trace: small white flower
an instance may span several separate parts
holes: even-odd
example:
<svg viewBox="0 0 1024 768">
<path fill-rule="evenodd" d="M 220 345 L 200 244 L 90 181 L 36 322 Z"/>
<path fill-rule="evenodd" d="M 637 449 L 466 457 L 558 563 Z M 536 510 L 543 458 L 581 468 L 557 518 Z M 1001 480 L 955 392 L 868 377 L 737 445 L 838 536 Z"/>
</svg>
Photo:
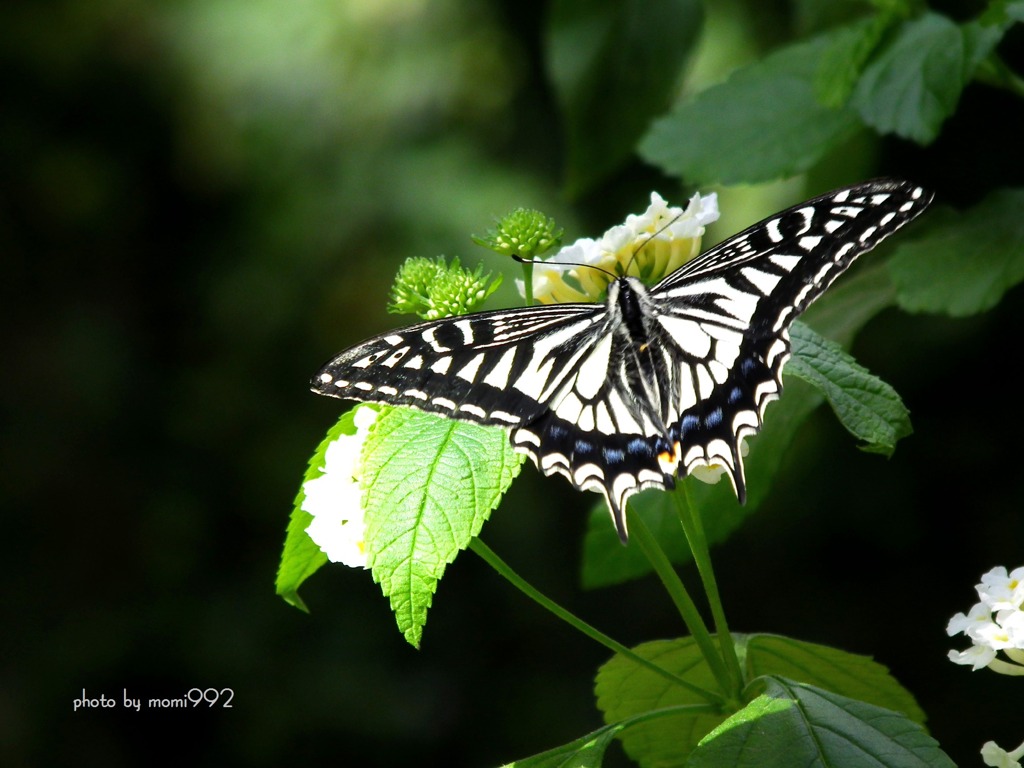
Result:
<svg viewBox="0 0 1024 768">
<path fill-rule="evenodd" d="M 1020 567 L 1008 574 L 1006 568 L 1002 566 L 997 566 L 981 577 L 981 582 L 976 588 L 982 601 L 994 610 L 1007 609 L 1020 609 L 1024 600 L 1024 567 Z"/>
<path fill-rule="evenodd" d="M 704 196 L 695 193 L 685 209 L 669 206 L 661 196 L 652 191 L 650 204 L 644 214 L 627 216 L 625 223 L 611 228 L 598 240 L 583 238 L 561 249 L 555 256 L 534 267 L 534 297 L 538 302 L 547 304 L 574 301 L 594 301 L 601 296 L 614 275 L 631 275 L 651 284 L 678 268 L 698 254 L 705 226 L 720 217 L 715 193 Z M 590 266 L 572 268 L 547 266 L 569 262 Z M 516 280 L 520 293 L 525 295 L 525 281 Z"/>
<path fill-rule="evenodd" d="M 361 471 L 361 451 L 369 431 L 377 416 L 377 411 L 372 407 L 358 406 L 353 417 L 357 432 L 352 435 L 341 435 L 326 448 L 322 475 L 303 484 L 304 499 L 301 508 L 315 518 L 305 530 L 332 562 L 339 562 L 354 567 L 367 568 L 363 495 L 359 480 Z"/>
<path fill-rule="evenodd" d="M 971 637 L 971 632 L 977 630 L 975 629 L 991 620 L 991 611 L 988 606 L 983 603 L 977 603 L 970 610 L 968 614 L 958 613 L 951 619 L 947 627 L 947 635 L 952 636 L 959 633 L 964 633 Z"/>
<path fill-rule="evenodd" d="M 979 645 L 975 645 L 962 652 L 951 650 L 948 653 L 949 660 L 960 665 L 970 665 L 974 671 L 988 666 L 996 659 L 996 651 L 990 647 Z"/>
<path fill-rule="evenodd" d="M 981 754 L 984 764 L 993 768 L 1021 768 L 1021 758 L 1024 757 L 1024 744 L 1011 752 L 1006 751 L 990 740 L 984 744 L 981 750 Z"/>
<path fill-rule="evenodd" d="M 1024 613 L 1016 596 L 1024 573 L 1024 568 L 1019 568 L 1008 574 L 1005 568 L 998 567 L 985 574 L 976 589 L 982 601 L 974 605 L 968 614 L 958 613 L 948 623 L 947 634 L 951 636 L 962 633 L 972 640 L 973 646 L 963 652 L 949 651 L 948 658 L 955 663 L 972 666 L 974 670 L 986 667 L 1003 674 L 1024 675 L 1024 665 L 1020 664 L 1024 647 Z M 1001 650 L 1011 662 L 996 657 Z"/>
<path fill-rule="evenodd" d="M 542 303 L 563 303 L 592 301 L 593 297 L 588 294 L 587 289 L 594 281 L 590 274 L 603 275 L 598 269 L 560 267 L 566 263 L 591 265 L 601 268 L 607 268 L 600 263 L 607 259 L 595 240 L 588 238 L 581 238 L 570 245 L 562 247 L 555 255 L 543 262 L 534 264 L 533 279 L 534 297 Z M 525 295 L 525 282 L 517 278 L 516 283 L 521 295 Z M 582 281 L 577 273 L 583 273 L 589 280 Z M 567 276 L 574 278 L 571 282 L 566 280 Z"/>
</svg>

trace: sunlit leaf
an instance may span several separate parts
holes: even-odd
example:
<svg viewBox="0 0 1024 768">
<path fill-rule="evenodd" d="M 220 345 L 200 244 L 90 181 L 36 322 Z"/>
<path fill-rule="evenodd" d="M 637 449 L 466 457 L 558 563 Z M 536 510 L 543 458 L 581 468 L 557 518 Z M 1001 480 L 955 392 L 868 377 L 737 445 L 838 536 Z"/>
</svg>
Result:
<svg viewBox="0 0 1024 768">
<path fill-rule="evenodd" d="M 399 627 L 410 644 L 418 647 L 435 588 L 445 569 L 478 532 L 520 469 L 524 457 L 513 452 L 505 430 L 442 418 L 438 416 L 402 408 L 382 409 L 363 450 L 363 479 L 367 523 L 366 543 L 373 576 L 389 599 Z"/>
<path fill-rule="evenodd" d="M 808 685 L 774 677 L 765 680 L 765 692 L 710 733 L 690 756 L 686 764 L 695 768 L 715 768 L 726 765 L 741 768 L 789 768 L 796 765 L 837 766 L 845 768 L 952 768 L 954 764 L 922 727 L 899 713 Z"/>
<path fill-rule="evenodd" d="M 599 668 L 595 682 L 597 704 L 607 722 L 612 723 L 636 717 L 651 711 L 674 706 L 699 708 L 653 721 L 639 724 L 622 733 L 621 739 L 626 752 L 643 766 L 681 765 L 686 757 L 709 731 L 724 720 L 725 715 L 706 711 L 707 701 L 697 693 L 682 687 L 625 657 L 617 655 Z M 715 680 L 694 641 L 690 638 L 645 642 L 633 649 L 637 654 L 690 683 L 704 689 L 715 691 Z"/>
<path fill-rule="evenodd" d="M 886 668 L 869 658 L 829 647 L 773 635 L 735 635 L 746 682 L 762 679 L 770 694 L 758 697 L 730 716 L 700 708 L 706 703 L 700 693 L 688 690 L 618 654 L 600 668 L 594 685 L 599 706 L 609 724 L 670 707 L 688 707 L 666 718 L 636 725 L 620 735 L 626 752 L 642 766 L 687 765 L 706 749 L 702 762 L 721 750 L 738 748 L 730 737 L 708 748 L 720 738 L 747 725 L 770 727 L 763 719 L 794 710 L 805 717 L 805 721 L 782 719 L 771 749 L 780 751 L 790 761 L 778 765 L 815 764 L 802 758 L 807 734 L 799 729 L 809 726 L 819 738 L 830 725 L 856 736 L 850 759 L 859 760 L 860 751 L 871 755 L 888 743 L 919 756 L 938 752 L 935 744 L 919 726 L 925 717 L 911 695 L 890 675 Z M 715 690 L 714 679 L 692 638 L 646 642 L 633 649 L 635 653 L 698 687 Z M 866 723 L 878 725 L 878 734 L 857 735 Z M 706 765 L 733 765 L 731 759 L 723 758 L 721 763 L 701 762 Z M 738 760 L 753 759 L 743 751 L 732 756 Z M 848 765 L 825 760 L 821 764 Z M 833 754 L 827 746 L 825 756 Z M 895 764 L 913 766 L 912 762 Z"/>
<path fill-rule="evenodd" d="M 810 642 L 772 634 L 755 634 L 738 638 L 746 650 L 744 657 L 748 679 L 769 675 L 780 676 L 810 684 L 846 696 L 900 712 L 916 722 L 923 723 L 926 717 L 913 697 L 891 674 L 887 668 L 869 657 Z"/>
</svg>

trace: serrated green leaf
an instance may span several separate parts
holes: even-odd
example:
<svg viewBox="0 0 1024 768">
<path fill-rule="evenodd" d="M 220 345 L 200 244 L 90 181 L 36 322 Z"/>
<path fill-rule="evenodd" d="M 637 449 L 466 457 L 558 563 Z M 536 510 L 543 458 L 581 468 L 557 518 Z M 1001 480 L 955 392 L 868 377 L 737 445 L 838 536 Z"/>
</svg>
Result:
<svg viewBox="0 0 1024 768">
<path fill-rule="evenodd" d="M 799 377 L 818 389 L 826 398 L 842 425 L 858 439 L 864 441 L 862 449 L 890 456 L 898 440 L 912 433 L 908 411 L 899 396 L 892 387 L 862 367 L 837 344 L 820 336 L 803 323 L 795 322 L 790 330 L 794 353 L 786 368 L 788 374 Z"/>
<path fill-rule="evenodd" d="M 504 429 L 476 425 L 402 408 L 386 408 L 381 411 L 363 448 L 363 485 L 365 489 L 366 541 L 373 577 L 388 597 L 399 627 L 409 644 L 418 647 L 435 588 L 445 569 L 480 530 L 485 521 L 521 468 L 523 456 L 514 453 Z"/>
<path fill-rule="evenodd" d="M 343 414 L 321 442 L 310 459 L 299 490 L 294 501 L 276 580 L 275 591 L 288 603 L 304 611 L 309 611 L 296 591 L 304 581 L 328 561 L 327 557 L 305 532 L 312 521 L 312 516 L 300 508 L 306 496 L 303 489 L 306 482 L 322 475 L 327 447 L 341 435 L 354 435 L 357 431 L 353 420 L 355 408 Z"/>
<path fill-rule="evenodd" d="M 865 68 L 851 99 L 851 105 L 866 123 L 884 134 L 892 133 L 926 145 L 936 138 L 945 119 L 954 112 L 963 88 L 972 77 L 977 66 L 991 51 L 1002 35 L 1002 28 L 975 23 L 959 26 L 947 17 L 936 13 L 926 13 L 918 18 L 904 22 L 888 44 Z"/>
<path fill-rule="evenodd" d="M 945 768 L 954 764 L 922 727 L 898 713 L 811 686 L 773 677 L 765 680 L 765 693 L 709 734 L 690 756 L 687 765 L 696 768 L 730 766 L 741 768 L 788 768 L 795 765 L 842 766 L 846 768 Z"/>
<path fill-rule="evenodd" d="M 839 36 L 823 53 L 814 82 L 816 98 L 824 105 L 833 108 L 843 106 L 851 96 L 866 63 L 882 41 L 886 33 L 903 15 L 904 9 L 893 8 L 875 14 L 866 20 L 850 26 L 850 34 Z"/>
<path fill-rule="evenodd" d="M 919 231 L 920 237 L 900 246 L 889 263 L 889 269 L 897 289 L 897 302 L 908 312 L 937 312 L 959 317 L 982 312 L 996 305 L 1007 291 L 1024 279 L 1024 189 L 1005 189 L 993 192 L 973 208 L 958 214 L 946 211 L 944 216 L 931 217 L 928 228 Z"/>
<path fill-rule="evenodd" d="M 567 155 L 567 193 L 575 198 L 621 167 L 632 156 L 637 142 L 653 117 L 667 109 L 685 62 L 697 41 L 702 22 L 702 4 L 696 0 L 557 0 L 551 6 L 546 33 L 548 69 L 563 114 Z"/>
<path fill-rule="evenodd" d="M 782 49 L 736 72 L 723 83 L 712 87 L 674 108 L 670 114 L 654 123 L 640 144 L 641 156 L 670 175 L 679 175 L 696 184 L 765 182 L 807 171 L 837 145 L 851 137 L 861 125 L 856 113 L 848 108 L 829 108 L 816 99 L 815 82 L 822 55 L 854 31 L 844 28 Z"/>
<path fill-rule="evenodd" d="M 615 723 L 668 707 L 700 707 L 707 704 L 698 694 L 682 687 L 624 657 L 617 655 L 599 668 L 595 682 L 597 704 L 607 723 Z M 706 734 L 724 720 L 725 715 L 681 710 L 679 714 L 635 725 L 622 733 L 621 740 L 628 755 L 642 766 L 680 765 Z M 715 690 L 717 685 L 692 637 L 643 643 L 633 649 L 636 653 L 689 682 L 704 689 Z"/>
<path fill-rule="evenodd" d="M 900 712 L 916 722 L 924 723 L 925 715 L 911 694 L 893 678 L 888 669 L 869 657 L 818 644 L 771 634 L 754 634 L 737 640 L 745 649 L 745 670 L 748 679 L 771 675 L 784 677 L 817 686 L 842 695 Z"/>
<path fill-rule="evenodd" d="M 890 675 L 887 669 L 869 658 L 820 645 L 773 635 L 734 635 L 746 681 L 786 676 L 799 681 L 802 690 L 816 685 L 819 697 L 845 697 L 854 709 L 866 707 L 901 719 L 906 716 L 921 723 L 925 717 L 911 695 Z M 696 745 L 708 743 L 715 735 L 740 725 L 789 708 L 774 702 L 762 701 L 731 716 L 684 710 L 666 719 L 638 725 L 620 736 L 627 753 L 642 766 L 679 765 L 697 756 Z M 599 668 L 594 689 L 606 722 L 614 723 L 668 706 L 696 706 L 703 702 L 699 696 L 618 655 Z M 634 648 L 634 652 L 690 682 L 706 688 L 715 688 L 713 678 L 692 638 L 646 642 Z M 906 728 L 921 730 L 908 719 Z M 772 747 L 785 750 L 782 740 Z M 721 765 L 732 765 L 727 759 Z M 790 764 L 805 764 L 798 760 Z"/>
</svg>

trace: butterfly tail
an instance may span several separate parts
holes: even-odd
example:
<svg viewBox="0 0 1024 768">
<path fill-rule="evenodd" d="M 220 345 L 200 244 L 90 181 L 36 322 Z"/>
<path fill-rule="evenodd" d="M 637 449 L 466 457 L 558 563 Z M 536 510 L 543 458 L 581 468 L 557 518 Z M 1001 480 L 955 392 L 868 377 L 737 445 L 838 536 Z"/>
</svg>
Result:
<svg viewBox="0 0 1024 768">
<path fill-rule="evenodd" d="M 605 488 L 604 493 L 613 523 L 620 540 L 623 545 L 628 545 L 628 530 L 626 517 L 627 509 L 626 505 L 628 496 L 620 501 L 617 501 L 614 493 Z"/>
</svg>

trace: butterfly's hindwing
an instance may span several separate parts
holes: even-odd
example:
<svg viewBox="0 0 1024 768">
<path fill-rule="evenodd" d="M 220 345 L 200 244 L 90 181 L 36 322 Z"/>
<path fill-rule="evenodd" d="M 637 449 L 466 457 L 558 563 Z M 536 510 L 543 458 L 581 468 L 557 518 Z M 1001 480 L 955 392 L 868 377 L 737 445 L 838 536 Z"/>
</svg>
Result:
<svg viewBox="0 0 1024 768">
<path fill-rule="evenodd" d="M 314 392 L 351 399 L 410 406 L 454 418 L 507 427 L 515 450 L 528 454 L 544 474 L 562 474 L 576 487 L 604 493 L 619 535 L 626 541 L 625 505 L 630 496 L 648 487 L 672 488 L 676 477 L 702 466 L 722 465 L 742 502 L 745 492 L 741 446 L 743 438 L 759 431 L 767 404 L 781 395 L 783 366 L 790 355 L 789 324 L 859 256 L 918 215 L 929 204 L 932 194 L 907 182 L 880 180 L 839 190 L 791 208 L 741 232 L 681 267 L 650 290 L 629 276 L 610 284 L 606 304 L 561 304 L 482 313 L 424 323 L 366 340 L 327 363 L 311 382 Z"/>
</svg>

